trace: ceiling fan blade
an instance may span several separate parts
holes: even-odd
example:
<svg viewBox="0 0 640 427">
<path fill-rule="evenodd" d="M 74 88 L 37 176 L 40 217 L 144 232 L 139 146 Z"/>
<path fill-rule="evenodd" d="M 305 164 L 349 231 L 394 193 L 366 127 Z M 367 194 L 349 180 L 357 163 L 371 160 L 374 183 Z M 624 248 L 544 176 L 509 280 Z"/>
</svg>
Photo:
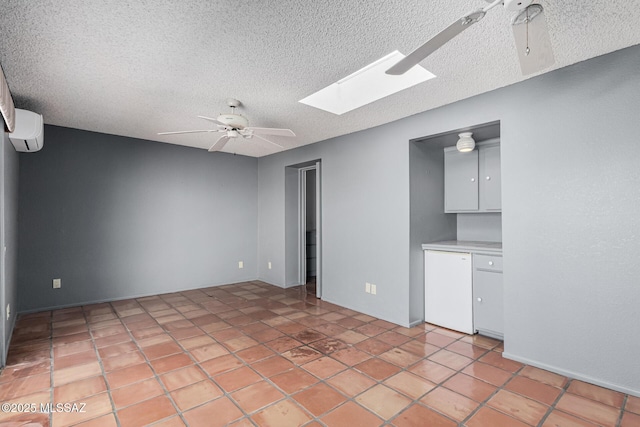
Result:
<svg viewBox="0 0 640 427">
<path fill-rule="evenodd" d="M 204 116 L 197 116 L 197 117 L 205 120 L 210 121 L 219 125 L 224 126 L 226 127 L 227 125 L 217 120 L 217 119 Z"/>
<path fill-rule="evenodd" d="M 231 138 L 229 137 L 225 134 L 220 137 L 208 150 L 209 152 L 213 152 L 220 151 L 226 144 Z"/>
<path fill-rule="evenodd" d="M 276 146 L 280 148 L 284 148 L 283 146 L 267 139 L 257 134 L 254 134 L 253 136 L 261 140 L 266 141 L 266 142 Z"/>
<path fill-rule="evenodd" d="M 266 128 L 252 127 L 247 127 L 243 130 L 251 131 L 254 135 L 270 135 L 290 137 L 296 137 L 295 133 L 289 129 Z"/>
<path fill-rule="evenodd" d="M 514 37 L 522 73 L 524 75 L 532 74 L 547 68 L 553 65 L 555 61 L 548 29 L 542 6 L 537 4 L 532 4 L 515 17 L 512 23 Z M 527 26 L 527 18 L 529 22 Z"/>
<path fill-rule="evenodd" d="M 165 135 L 180 134 L 199 133 L 218 132 L 218 130 L 215 130 L 209 129 L 207 130 L 195 130 L 183 131 L 165 132 L 161 132 L 157 134 L 159 135 Z"/>
<path fill-rule="evenodd" d="M 423 60 L 445 44 L 483 18 L 485 14 L 485 10 L 480 9 L 465 16 L 459 19 L 437 34 L 432 38 L 407 56 L 385 72 L 386 74 L 393 75 L 399 75 L 403 74 Z"/>
</svg>

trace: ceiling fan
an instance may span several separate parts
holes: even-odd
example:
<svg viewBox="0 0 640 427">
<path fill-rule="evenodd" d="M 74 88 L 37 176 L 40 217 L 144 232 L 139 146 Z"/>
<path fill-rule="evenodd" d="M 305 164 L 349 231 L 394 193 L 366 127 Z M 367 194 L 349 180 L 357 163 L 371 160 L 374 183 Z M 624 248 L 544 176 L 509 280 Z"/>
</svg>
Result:
<svg viewBox="0 0 640 427">
<path fill-rule="evenodd" d="M 231 114 L 221 114 L 216 118 L 201 116 L 196 116 L 202 119 L 215 123 L 218 126 L 214 129 L 161 132 L 157 135 L 191 134 L 189 133 L 220 133 L 222 134 L 211 146 L 208 150 L 209 152 L 220 151 L 231 139 L 236 138 L 250 139 L 254 137 L 259 141 L 263 141 L 283 149 L 283 146 L 263 137 L 262 135 L 268 135 L 290 137 L 296 137 L 295 133 L 289 129 L 250 127 L 248 125 L 248 120 L 243 116 L 235 113 L 235 109 L 241 105 L 240 101 L 229 97 L 226 101 L 231 110 Z"/>
<path fill-rule="evenodd" d="M 453 23 L 387 70 L 385 74 L 396 75 L 402 75 L 452 39 L 482 19 L 488 11 L 502 3 L 505 9 L 517 13 L 512 19 L 512 25 L 522 72 L 525 75 L 533 73 L 549 67 L 555 62 L 543 8 L 540 4 L 536 4 L 531 0 L 486 0 L 489 4 L 464 16 Z"/>
</svg>

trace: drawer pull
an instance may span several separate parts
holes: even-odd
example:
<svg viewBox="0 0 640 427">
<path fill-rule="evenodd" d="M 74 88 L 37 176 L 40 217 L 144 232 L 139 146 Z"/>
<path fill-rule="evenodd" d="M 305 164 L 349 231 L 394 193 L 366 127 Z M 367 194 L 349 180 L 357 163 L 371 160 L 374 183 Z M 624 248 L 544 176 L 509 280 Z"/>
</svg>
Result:
<svg viewBox="0 0 640 427">
<path fill-rule="evenodd" d="M 480 297 L 478 297 L 477 300 L 478 302 L 482 302 L 482 298 Z"/>
<path fill-rule="evenodd" d="M 486 178 L 487 181 L 491 179 L 490 175 L 489 177 L 488 175 Z"/>
<path fill-rule="evenodd" d="M 489 266 L 493 266 L 494 265 L 493 261 L 490 261 L 488 262 Z"/>
<path fill-rule="evenodd" d="M 471 182 L 475 182 L 476 179 L 475 178 L 471 178 Z"/>
</svg>

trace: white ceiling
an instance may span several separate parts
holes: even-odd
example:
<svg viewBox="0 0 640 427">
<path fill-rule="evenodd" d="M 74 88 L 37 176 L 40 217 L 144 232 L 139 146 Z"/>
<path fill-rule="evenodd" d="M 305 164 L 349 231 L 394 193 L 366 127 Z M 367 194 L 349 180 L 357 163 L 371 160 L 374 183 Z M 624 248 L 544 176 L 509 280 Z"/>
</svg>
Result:
<svg viewBox="0 0 640 427">
<path fill-rule="evenodd" d="M 301 99 L 397 49 L 406 54 L 467 12 L 487 5 L 483 0 L 315 0 L 239 0 L 231 1 L 191 0 L 115 1 L 93 0 L 1 0 L 0 5 L 0 60 L 17 107 L 41 113 L 50 124 L 208 149 L 217 134 L 158 136 L 156 132 L 208 128 L 208 124 L 194 116 L 228 112 L 224 100 L 229 97 L 239 98 L 245 106 L 239 111 L 250 119 L 250 126 L 290 128 L 297 134 L 297 138 L 272 138 L 288 149 L 369 128 L 523 80 L 519 69 L 510 26 L 510 14 L 500 7 L 489 12 L 485 19 L 421 63 L 439 77 L 339 117 L 297 102 Z M 636 2 L 625 0 L 543 0 L 558 68 L 619 49 L 640 43 L 640 9 Z M 278 151 L 251 141 L 231 141 L 224 151 L 259 157 Z"/>
</svg>

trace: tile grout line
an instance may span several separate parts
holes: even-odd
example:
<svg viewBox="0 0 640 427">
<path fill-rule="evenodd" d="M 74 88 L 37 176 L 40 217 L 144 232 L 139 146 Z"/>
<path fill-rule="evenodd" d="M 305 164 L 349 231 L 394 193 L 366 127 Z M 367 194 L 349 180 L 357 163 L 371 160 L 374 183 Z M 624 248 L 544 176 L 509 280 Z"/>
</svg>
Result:
<svg viewBox="0 0 640 427">
<path fill-rule="evenodd" d="M 227 392 L 210 374 L 207 370 L 202 367 L 200 364 L 216 358 L 208 359 L 200 362 L 193 357 L 190 351 L 183 347 L 181 343 L 177 339 L 177 343 L 183 350 L 183 352 L 189 353 L 189 357 L 193 360 L 195 365 L 202 371 L 205 373 L 206 377 L 216 385 L 223 393 L 223 395 L 213 400 L 217 400 L 221 397 L 226 397 L 240 410 L 243 415 L 244 416 L 231 422 L 235 422 L 244 418 L 255 425 L 251 417 L 235 400 L 231 395 L 231 392 Z M 224 344 L 224 343 L 218 340 L 205 330 L 194 324 L 199 329 L 208 337 L 214 340 L 214 342 L 229 351 L 229 350 Z M 255 371 L 233 352 L 229 352 L 228 354 L 234 357 L 245 366 Z M 186 297 L 189 300 L 194 304 L 196 304 L 211 314 L 219 318 L 216 314 L 212 313 L 201 304 L 196 302 L 190 298 Z M 210 403 L 212 401 L 208 401 L 188 409 L 188 410 L 192 410 Z M 229 329 L 238 327 L 230 324 L 229 324 L 230 328 Z M 220 318 L 223 322 L 227 323 L 224 319 Z M 185 425 L 189 425 L 185 419 Z M 189 387 L 189 385 L 181 388 Z M 232 391 L 235 392 L 241 389 Z M 260 375 L 257 371 L 256 374 Z M 209 298 L 213 298 L 210 295 Z"/>
<path fill-rule="evenodd" d="M 554 401 L 550 406 L 550 407 L 541 420 L 538 424 L 538 426 L 542 426 L 543 424 L 553 411 L 559 411 L 556 406 L 567 391 L 572 381 L 572 379 L 567 377 L 567 381 L 564 385 L 560 390 L 561 390 L 559 394 Z"/>
<path fill-rule="evenodd" d="M 327 383 L 327 380 L 332 378 L 347 370 L 352 369 L 370 378 L 374 381 L 373 385 L 363 390 L 359 393 L 351 397 L 344 394 L 341 390 L 337 390 L 338 393 L 345 396 L 348 399 L 337 406 L 332 408 L 325 413 L 321 414 L 321 416 L 333 411 L 342 406 L 349 401 L 354 403 L 358 405 L 376 416 L 379 416 L 377 414 L 367 407 L 364 407 L 357 402 L 356 398 L 361 395 L 365 393 L 378 385 L 389 388 L 399 393 L 403 396 L 410 398 L 412 403 L 388 420 L 383 420 L 383 425 L 386 425 L 396 418 L 402 413 L 406 410 L 410 408 L 414 404 L 420 404 L 419 400 L 428 394 L 434 389 L 440 386 L 453 375 L 450 376 L 444 379 L 439 383 L 437 383 L 435 387 L 431 390 L 421 395 L 416 399 L 412 399 L 412 397 L 403 393 L 402 391 L 396 390 L 383 383 L 388 380 L 388 379 L 402 372 L 407 372 L 413 375 L 416 375 L 409 371 L 409 368 L 416 365 L 423 360 L 427 360 L 428 356 L 436 353 L 442 350 L 466 336 L 467 335 L 462 335 L 457 337 L 454 341 L 446 345 L 446 347 L 439 347 L 439 349 L 428 355 L 423 357 L 419 360 L 405 368 L 397 366 L 393 363 L 389 362 L 384 359 L 379 358 L 380 354 L 376 355 L 365 351 L 363 351 L 371 356 L 368 360 L 371 359 L 377 359 L 387 363 L 389 363 L 396 367 L 398 367 L 400 370 L 392 375 L 379 380 L 370 376 L 366 373 L 359 370 L 353 366 L 347 366 L 347 368 L 328 377 L 323 379 L 316 376 L 316 375 L 309 371 L 301 365 L 296 365 L 318 378 L 320 383 L 323 383 L 332 389 L 336 389 L 329 383 Z M 384 328 L 384 330 L 376 334 L 370 336 L 366 335 L 368 339 L 374 338 L 385 333 L 394 331 L 397 327 L 392 327 L 390 328 Z M 331 353 L 325 353 L 319 352 L 323 355 L 315 360 L 317 360 L 323 357 L 327 357 L 344 365 L 340 360 L 331 357 L 331 354 L 336 352 L 340 350 L 337 350 Z M 493 349 L 488 349 L 481 347 L 487 351 L 481 354 L 478 358 L 471 360 L 477 361 L 481 357 L 489 353 Z M 355 348 L 360 351 L 354 344 L 345 343 L 348 347 L 346 348 Z M 312 341 L 304 345 L 308 345 L 307 346 L 315 342 L 322 341 L 323 339 Z M 465 366 L 454 372 L 460 372 L 469 365 L 465 365 Z M 425 332 L 424 336 L 425 335 L 430 332 L 435 332 L 436 327 L 432 330 Z M 390 351 L 394 348 L 401 348 L 398 346 L 392 346 L 392 348 L 386 351 Z M 411 337 L 407 337 L 411 339 L 408 342 L 412 339 L 415 339 L 418 335 Z M 320 421 L 319 417 L 315 417 L 315 421 Z M 421 357 L 405 350 L 404 351 L 412 354 L 418 357 Z M 289 335 L 290 337 L 295 339 L 295 336 Z M 449 369 L 451 369 L 447 366 L 441 365 Z M 365 322 L 365 324 L 373 322 L 372 321 L 368 322 Z M 437 362 L 429 360 L 435 364 Z M 434 382 L 422 378 L 432 383 Z M 316 385 L 313 385 L 306 388 L 309 388 Z M 313 359 L 312 361 L 306 363 L 312 363 Z M 445 413 L 443 415 L 448 417 Z M 391 345 L 391 344 L 384 342 L 387 344 Z M 364 363 L 364 361 L 360 363 Z"/>
<path fill-rule="evenodd" d="M 223 393 L 223 395 L 219 397 L 212 400 L 207 401 L 188 409 L 187 411 L 192 410 L 205 405 L 215 400 L 217 400 L 221 397 L 226 397 L 240 410 L 244 417 L 239 418 L 238 420 L 234 420 L 234 422 L 245 418 L 251 422 L 250 416 L 240 406 L 231 396 L 231 393 L 227 392 L 205 369 L 201 366 L 199 361 L 194 358 L 190 351 L 183 347 L 179 340 L 175 340 L 172 335 L 172 337 L 176 342 L 177 346 L 178 345 L 183 349 L 183 353 L 188 353 L 188 355 L 194 363 L 199 369 L 205 373 L 206 377 L 216 385 Z M 213 339 L 217 344 L 223 346 L 226 350 L 226 348 L 223 344 L 208 333 L 204 330 L 194 324 L 197 328 L 204 332 L 205 335 Z M 204 310 L 209 311 L 200 304 L 194 301 L 187 297 L 193 303 L 198 305 L 204 309 Z M 189 426 L 189 424 L 182 416 L 182 412 L 180 412 L 181 417 L 185 423 L 185 425 Z M 239 359 L 234 353 L 233 356 L 240 361 L 244 363 L 244 361 Z M 189 387 L 191 385 L 187 385 L 178 389 Z M 214 359 L 213 357 L 212 359 L 208 359 L 203 362 Z M 232 324 L 230 328 L 235 328 Z"/>
<path fill-rule="evenodd" d="M 178 415 L 187 427 L 191 426 L 184 416 L 184 412 L 190 411 L 205 405 L 215 400 L 219 399 L 219 397 L 212 400 L 209 400 L 183 411 L 179 408 L 177 404 L 171 395 L 171 393 L 165 385 L 157 374 L 152 366 L 150 366 L 156 376 L 158 381 L 165 390 L 165 393 L 169 399 L 173 402 L 175 407 L 178 412 Z M 146 313 L 154 319 L 163 330 L 164 332 L 171 336 L 171 338 L 182 350 L 182 354 L 187 354 L 191 361 L 193 361 L 193 365 L 197 367 L 208 375 L 202 368 L 199 363 L 191 353 L 191 352 L 182 345 L 178 339 L 174 338 L 172 334 L 161 324 L 157 322 L 157 318 L 148 311 L 146 307 L 142 306 Z M 207 332 L 203 330 L 200 326 L 196 325 L 184 316 L 184 313 L 180 312 L 172 303 L 168 302 L 160 295 L 160 299 L 161 299 L 173 309 L 180 313 L 183 318 L 191 322 L 196 328 L 204 333 L 204 335 L 209 336 Z M 198 306 L 202 309 L 208 311 L 200 304 L 186 297 L 192 304 L 196 304 Z M 183 386 L 185 387 L 180 387 L 173 391 L 181 390 L 199 382 L 191 384 Z M 182 367 L 163 373 L 166 374 L 182 369 L 187 367 Z M 215 385 L 222 390 L 222 389 L 218 384 L 214 382 Z M 149 360 L 148 364 L 151 365 L 151 361 Z M 170 357 L 170 355 L 162 357 Z M 147 358 L 146 353 L 144 358 Z M 153 424 L 159 423 L 159 421 Z"/>
<path fill-rule="evenodd" d="M 453 377 L 458 374 L 467 375 L 462 371 L 472 364 L 479 361 L 480 358 L 485 356 L 495 349 L 499 344 L 490 349 L 462 341 L 462 339 L 469 335 L 461 335 L 452 342 L 442 347 L 430 354 L 425 356 L 420 360 L 402 370 L 411 373 L 409 369 L 419 363 L 423 360 L 427 360 L 449 369 L 453 369 L 436 361 L 429 359 L 429 357 L 440 351 L 445 350 L 454 343 L 461 342 L 486 350 L 480 355 L 474 358 L 470 358 L 472 362 L 454 371 L 454 373 L 448 376 L 438 383 L 428 380 L 436 386 L 413 401 L 412 404 L 408 405 L 401 411 L 388 421 L 389 422 L 398 418 L 402 413 L 406 411 L 411 407 L 416 404 L 426 407 L 454 422 L 461 425 L 469 419 L 485 405 L 483 404 L 499 391 L 499 387 L 482 402 L 478 402 L 472 399 L 446 387 L 444 383 Z M 478 403 L 478 406 L 462 421 L 453 420 L 448 414 L 443 413 L 437 409 L 424 404 L 420 401 L 439 387 L 443 388 Z M 425 335 L 429 333 L 437 333 L 438 327 L 426 332 Z M 495 386 L 479 378 L 469 376 L 492 386 Z M 451 350 L 447 350 L 461 356 L 469 357 Z M 512 378 L 516 374 L 512 373 Z"/>
<path fill-rule="evenodd" d="M 245 412 L 239 405 L 231 395 L 232 392 L 227 392 L 223 387 L 219 385 L 217 381 L 201 366 L 201 362 L 202 363 L 215 358 L 210 359 L 200 362 L 194 359 L 189 350 L 185 349 L 180 342 L 175 343 L 183 349 L 183 353 L 188 352 L 190 358 L 194 361 L 194 365 L 195 365 L 204 372 L 209 379 L 219 388 L 223 391 L 223 396 L 229 398 L 234 405 L 240 410 L 244 417 L 239 418 L 238 420 L 234 420 L 234 422 L 239 420 L 245 417 L 249 422 L 253 423 L 253 421 L 248 413 Z M 204 334 L 214 340 L 216 344 L 223 346 L 228 352 L 229 350 L 224 344 L 224 342 L 222 342 L 217 339 L 208 332 L 204 330 L 198 326 L 194 324 L 194 326 L 201 330 Z M 234 357 L 245 366 L 250 369 L 258 375 L 263 376 L 257 372 L 250 366 L 240 358 L 231 350 L 228 354 Z M 201 304 L 188 297 L 184 296 L 194 304 L 199 305 L 202 309 L 219 318 L 219 317 Z M 211 402 L 212 401 L 208 401 L 188 409 L 191 410 L 203 406 Z M 229 324 L 229 327 L 224 329 L 238 328 L 239 327 Z M 173 310 L 176 308 L 172 304 L 163 299 L 164 302 L 172 306 Z M 148 310 L 141 305 L 146 312 L 152 317 L 153 317 Z M 235 392 L 247 387 L 243 387 L 232 391 Z M 161 324 L 159 324 L 162 329 L 168 332 Z M 223 322 L 228 324 L 224 319 L 220 318 Z M 171 337 L 174 341 L 180 341 L 178 340 L 174 339 L 172 335 Z M 286 397 L 277 401 L 284 400 L 286 399 Z M 187 386 L 179 388 L 185 388 L 189 386 L 188 384 Z M 218 400 L 221 396 L 213 400 Z M 209 298 L 213 298 L 212 296 L 208 296 Z M 190 320 L 185 317 L 186 320 Z M 258 319 L 257 322 L 261 322 Z M 162 385 L 164 389 L 164 384 L 162 384 Z M 179 411 L 181 415 L 183 413 Z M 185 316 L 182 314 L 183 318 Z M 184 420 L 187 425 L 186 420 Z M 179 370 L 179 368 L 175 370 Z M 175 310 L 178 311 L 180 310 Z"/>
<path fill-rule="evenodd" d="M 511 376 L 503 385 L 496 388 L 496 390 L 480 403 L 480 405 L 459 424 L 463 425 L 470 421 L 482 408 L 487 407 L 502 413 L 514 419 L 518 419 L 496 408 L 486 405 L 490 400 L 501 391 L 505 389 L 503 388 L 514 379 L 524 368 L 522 365 L 517 371 L 513 372 Z M 523 397 L 528 399 L 528 397 L 524 396 Z"/>
<path fill-rule="evenodd" d="M 53 311 L 50 311 L 49 321 L 50 329 L 50 376 L 50 402 L 54 403 L 54 363 L 55 359 L 54 346 L 54 341 L 53 336 L 54 330 Z M 53 414 L 51 411 L 48 415 L 49 423 L 50 426 L 53 426 Z"/>
<path fill-rule="evenodd" d="M 616 427 L 622 427 L 622 422 L 624 415 L 626 407 L 627 402 L 629 398 L 629 396 L 625 394 L 623 396 L 623 401 L 620 409 L 620 413 L 616 424 Z"/>
<path fill-rule="evenodd" d="M 103 364 L 101 356 L 100 356 L 91 325 L 84 309 L 85 306 L 82 306 L 82 310 L 83 316 L 85 320 L 90 337 L 93 349 L 97 357 L 97 360 L 101 370 L 106 389 L 106 393 L 110 401 L 114 418 L 118 427 L 120 427 L 120 423 L 118 418 L 116 414 L 115 404 L 111 395 L 111 391 L 110 386 L 107 380 L 106 373 Z M 98 418 L 98 417 L 88 419 L 90 420 Z"/>
<path fill-rule="evenodd" d="M 346 366 L 346 369 L 345 369 L 325 378 L 321 378 L 309 371 L 301 365 L 299 365 L 292 361 L 296 366 L 302 369 L 319 380 L 318 382 L 300 390 L 296 390 L 298 395 L 302 390 L 306 390 L 317 385 L 317 384 L 321 383 L 327 386 L 331 389 L 334 390 L 346 398 L 346 400 L 336 406 L 329 409 L 325 412 L 317 416 L 309 411 L 303 406 L 303 408 L 309 412 L 313 416 L 311 421 L 307 424 L 314 422 L 318 422 L 324 425 L 325 423 L 320 420 L 321 417 L 330 413 L 345 405 L 346 403 L 351 402 L 357 405 L 373 415 L 382 419 L 382 417 L 380 417 L 373 411 L 367 407 L 362 406 L 356 401 L 356 397 L 375 387 L 377 385 L 382 384 L 382 380 L 378 380 L 369 376 L 369 375 L 356 369 L 354 366 L 349 366 L 345 364 L 341 361 L 331 357 L 331 354 L 341 350 L 336 350 L 330 353 L 325 353 L 309 345 L 324 340 L 329 336 L 317 330 L 312 326 L 309 326 L 301 324 L 307 328 L 305 330 L 311 329 L 323 335 L 324 337 L 317 340 L 311 341 L 306 343 L 302 341 L 303 345 L 299 347 L 307 346 L 310 347 L 322 355 L 315 359 L 309 361 L 304 364 L 312 363 L 313 361 L 321 359 L 323 357 L 327 357 L 342 364 Z M 375 382 L 372 386 L 367 388 L 359 393 L 353 396 L 348 396 L 340 390 L 338 390 L 329 383 L 327 383 L 327 379 L 333 378 L 341 373 L 342 373 L 350 369 L 353 369 L 371 379 Z M 343 341 L 335 338 L 347 345 L 347 348 L 356 348 L 357 350 L 364 352 L 372 356 L 366 360 L 377 358 L 377 356 L 372 354 L 365 351 L 357 349 L 353 344 L 347 343 Z M 385 329 L 384 332 L 371 336 L 363 334 L 368 338 L 362 341 L 365 341 L 374 337 L 382 334 L 391 330 L 392 329 Z M 296 337 L 295 335 L 287 334 L 285 332 L 285 335 L 297 341 Z M 365 322 L 362 326 L 370 323 L 375 320 L 369 322 Z M 327 324 L 335 322 L 327 321 Z M 285 393 L 291 397 L 293 396 L 285 392 Z M 320 307 L 315 304 L 311 304 L 317 307 Z M 383 425 L 386 424 L 383 418 Z M 292 320 L 294 322 L 296 321 Z"/>
<path fill-rule="evenodd" d="M 134 343 L 136 347 L 144 357 L 146 365 L 150 368 L 154 376 L 153 378 L 158 382 L 164 391 L 164 395 L 168 398 L 176 411 L 177 414 L 186 426 L 190 425 L 184 417 L 182 412 L 179 408 L 168 390 L 151 364 L 151 363 L 143 349 L 138 342 L 137 338 L 133 336 L 132 332 L 126 324 L 122 321 L 123 317 L 121 317 L 116 308 L 110 304 L 116 315 L 121 321 L 127 333 Z M 166 331 L 164 328 L 150 312 L 141 304 L 135 299 L 136 302 L 147 315 L 153 319 L 159 327 Z M 127 406 L 129 407 L 148 401 L 158 396 L 155 396 L 150 398 Z M 156 424 L 171 417 L 166 417 L 152 422 L 152 424 Z M 123 386 L 124 387 L 140 383 L 147 379 L 145 379 Z M 115 409 L 115 404 L 114 407 L 114 414 L 119 424 L 119 418 Z M 187 355 L 191 358 L 191 354 Z M 170 338 L 175 341 L 173 337 Z"/>
<path fill-rule="evenodd" d="M 319 422 L 323 424 L 319 419 L 320 416 L 316 416 L 294 399 L 292 394 L 288 393 L 282 389 L 276 384 L 268 377 L 262 374 L 251 367 L 249 363 L 240 358 L 234 353 L 238 352 L 233 352 L 229 354 L 231 354 L 242 362 L 244 366 L 249 368 L 253 371 L 257 373 L 266 382 L 277 389 L 283 392 L 284 396 L 282 398 L 270 403 L 267 405 L 256 410 L 255 413 L 259 413 L 259 410 L 263 410 L 268 407 L 283 401 L 286 401 L 292 399 L 294 404 L 301 407 L 301 409 L 311 415 L 311 420 L 307 423 L 305 425 L 315 422 Z M 318 340 L 309 342 L 308 343 L 302 342 L 296 339 L 294 335 L 289 334 L 277 328 L 278 325 L 274 326 L 269 325 L 265 323 L 260 320 L 256 320 L 256 322 L 260 322 L 270 328 L 276 329 L 283 334 L 283 337 L 287 337 L 293 339 L 302 343 L 302 346 L 294 347 L 291 349 L 307 346 L 312 343 L 326 339 L 327 335 L 322 334 L 324 337 Z M 287 372 L 295 368 L 300 368 L 304 369 L 302 366 L 281 355 L 284 353 L 277 351 L 274 354 L 289 360 L 290 364 L 291 362 L 294 367 L 282 372 L 274 374 L 274 376 L 282 373 Z M 299 393 L 304 390 L 310 389 L 311 387 L 315 386 L 320 383 L 324 383 L 332 389 L 335 389 L 328 384 L 326 384 L 324 380 L 319 378 L 319 379 L 319 381 L 302 389 L 295 391 Z M 338 408 L 344 404 L 348 401 L 353 399 L 347 399 L 346 401 L 335 407 L 327 411 L 327 413 L 332 411 Z M 307 363 L 309 363 L 322 357 L 327 355 L 321 352 L 316 349 L 313 350 L 324 355 L 312 360 Z M 212 336 L 210 337 L 220 344 L 224 346 L 224 342 L 221 342 Z M 254 361 L 255 362 L 268 359 L 275 356 L 270 356 Z M 278 317 L 284 317 L 293 322 L 298 323 L 291 319 L 289 319 L 284 315 L 278 315 L 275 313 Z M 242 390 L 254 384 L 251 384 L 234 391 L 235 392 Z M 253 423 L 253 421 L 250 415 L 247 415 L 248 419 Z M 305 369 L 306 373 L 307 372 L 317 378 L 314 374 L 310 372 Z M 306 325 L 301 325 L 306 327 L 306 329 L 313 329 Z M 265 345 L 269 342 L 265 343 L 259 343 L 259 345 Z M 273 340 L 272 341 L 282 338 L 282 336 Z M 267 346 L 269 348 L 274 352 L 274 349 Z M 232 399 L 234 398 L 231 395 L 228 396 Z M 232 372 L 237 369 L 235 369 L 227 372 Z M 290 348 L 284 352 L 291 350 Z M 215 381 L 212 377 L 208 376 L 213 380 Z M 342 394 L 339 390 L 336 391 Z M 237 327 L 236 325 L 231 327 Z M 368 408 L 364 408 L 368 411 Z M 326 415 L 324 413 L 320 415 Z M 316 306 L 318 305 L 312 304 Z M 319 331 L 315 331 L 319 333 Z M 334 374 L 337 375 L 338 373 Z"/>
<path fill-rule="evenodd" d="M 238 352 L 243 350 L 236 351 L 230 351 L 229 355 L 230 354 L 243 364 L 243 367 L 247 367 L 253 372 L 254 372 L 266 382 L 277 389 L 283 391 L 284 397 L 268 404 L 263 407 L 257 409 L 254 413 L 257 413 L 266 408 L 275 404 L 279 403 L 283 401 L 289 400 L 290 394 L 283 390 L 275 384 L 269 378 L 258 372 L 247 362 L 236 354 Z M 246 415 L 246 419 L 253 424 L 256 425 L 251 416 L 250 413 L 246 413 L 243 408 L 241 408 L 239 404 L 231 395 L 231 394 L 247 388 L 257 383 L 250 384 L 233 391 L 234 392 L 228 392 L 221 386 L 217 382 L 209 373 L 209 372 L 200 366 L 200 362 L 197 362 L 198 365 L 207 375 L 224 393 L 236 406 L 238 406 L 243 414 Z M 229 349 L 220 341 L 210 334 L 205 331 L 204 332 L 217 343 L 222 346 L 229 351 Z M 256 323 L 261 323 L 268 327 L 278 329 L 263 322 L 259 319 L 254 319 Z M 238 368 L 219 374 L 222 375 L 231 372 L 241 368 Z M 255 362 L 267 359 L 275 356 L 269 356 L 253 362 Z M 291 336 L 279 330 L 277 331 L 281 332 L 285 336 L 293 338 Z M 275 352 L 274 355 L 278 355 L 282 357 L 282 353 L 278 352 Z M 231 328 L 240 328 L 240 326 L 235 326 L 230 324 Z M 313 415 L 303 407 L 300 409 L 302 409 L 312 415 Z M 221 318 L 222 322 L 229 323 L 225 321 L 227 320 Z M 264 345 L 267 343 L 258 343 L 258 345 Z M 275 351 L 272 348 L 268 347 L 271 351 Z M 234 310 L 238 310 L 241 311 L 241 309 L 234 308 Z M 313 422 L 313 416 L 312 419 L 310 422 Z M 216 358 L 214 358 L 207 360 L 212 360 Z M 250 336 L 248 335 L 243 333 L 246 336 Z M 214 298 L 211 295 L 210 298 Z M 210 314 L 217 315 L 212 313 Z M 310 386 L 306 388 L 310 388 Z"/>
<path fill-rule="evenodd" d="M 112 405 L 112 412 L 117 424 L 120 425 L 120 423 L 114 401 L 111 395 L 113 390 L 107 380 L 107 373 L 104 367 L 102 357 L 100 356 L 99 349 L 95 341 L 96 339 L 93 333 L 94 329 L 91 328 L 91 322 L 87 321 L 88 328 L 90 333 L 92 344 L 97 355 L 102 374 L 106 387 L 106 392 L 109 393 L 109 397 Z M 116 310 L 112 307 L 111 303 L 101 303 L 104 304 L 108 304 L 111 311 L 117 319 L 110 319 L 113 320 L 118 320 L 119 324 L 117 325 L 109 325 L 103 329 L 115 326 L 122 326 L 128 333 L 128 329 L 119 316 Z M 106 338 L 117 335 L 116 333 L 99 338 Z M 114 345 L 118 345 L 123 343 L 115 343 L 104 347 L 105 348 Z M 90 307 L 88 306 L 82 306 L 86 318 L 86 311 L 84 311 L 84 307 Z M 127 366 L 120 369 L 124 369 L 130 366 Z M 104 328 L 98 328 L 96 330 L 102 329 Z"/>
</svg>

